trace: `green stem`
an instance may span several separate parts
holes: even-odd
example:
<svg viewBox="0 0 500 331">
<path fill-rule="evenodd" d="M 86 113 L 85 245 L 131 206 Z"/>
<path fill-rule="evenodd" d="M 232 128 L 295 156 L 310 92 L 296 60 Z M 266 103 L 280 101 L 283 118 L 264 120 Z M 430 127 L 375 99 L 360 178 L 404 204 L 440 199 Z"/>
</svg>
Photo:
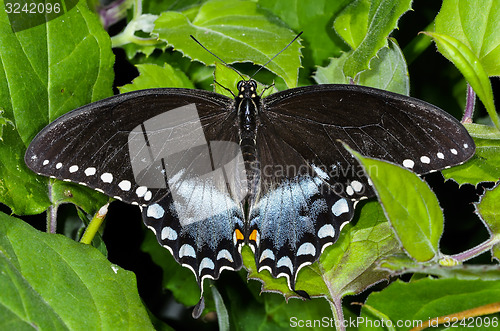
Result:
<svg viewBox="0 0 500 331">
<path fill-rule="evenodd" d="M 403 50 L 404 55 L 408 66 L 424 52 L 432 43 L 432 38 L 426 35 L 419 33 Z M 429 25 L 424 28 L 424 31 L 434 31 L 434 20 Z"/>
<path fill-rule="evenodd" d="M 108 211 L 109 201 L 106 205 L 102 206 L 96 214 L 95 214 L 84 233 L 80 241 L 82 243 L 87 244 L 91 244 L 92 241 L 103 222 Z"/>
</svg>

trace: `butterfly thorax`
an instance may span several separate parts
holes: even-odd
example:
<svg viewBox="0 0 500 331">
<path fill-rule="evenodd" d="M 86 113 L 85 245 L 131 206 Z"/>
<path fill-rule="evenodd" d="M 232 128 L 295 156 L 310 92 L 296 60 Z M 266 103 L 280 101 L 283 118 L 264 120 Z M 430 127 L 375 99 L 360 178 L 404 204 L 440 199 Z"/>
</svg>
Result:
<svg viewBox="0 0 500 331">
<path fill-rule="evenodd" d="M 256 90 L 257 85 L 254 80 L 244 81 L 243 80 L 238 83 L 238 94 L 235 100 L 238 118 L 239 132 L 239 142 L 245 164 L 245 168 L 248 182 L 248 192 L 250 197 L 255 196 L 257 185 L 260 177 L 259 174 L 258 158 L 256 146 L 256 140 L 258 124 L 258 114 L 261 100 Z"/>
</svg>

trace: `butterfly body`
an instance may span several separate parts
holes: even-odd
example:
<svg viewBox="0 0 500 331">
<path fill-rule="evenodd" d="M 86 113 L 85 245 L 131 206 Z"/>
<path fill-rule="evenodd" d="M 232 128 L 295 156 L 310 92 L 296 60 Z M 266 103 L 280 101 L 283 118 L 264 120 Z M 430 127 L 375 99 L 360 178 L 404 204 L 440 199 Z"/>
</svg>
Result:
<svg viewBox="0 0 500 331">
<path fill-rule="evenodd" d="M 369 179 L 354 157 L 342 147 L 344 142 L 364 155 L 395 163 L 422 174 L 463 163 L 474 154 L 474 143 L 463 126 L 451 116 L 434 106 L 419 100 L 367 87 L 352 85 L 318 85 L 285 90 L 261 99 L 256 90 L 256 83 L 251 80 L 238 83 L 238 94 L 234 100 L 212 92 L 184 89 L 155 89 L 132 92 L 112 97 L 83 107 L 64 115 L 41 131 L 29 147 L 25 157 L 26 164 L 39 174 L 84 184 L 129 203 L 141 205 L 144 223 L 154 231 L 160 244 L 169 250 L 178 262 L 192 270 L 200 286 L 205 278 L 218 278 L 223 269 L 238 270 L 242 267 L 241 246 L 248 243 L 254 253 L 258 271 L 266 269 L 275 277 L 285 277 L 291 290 L 295 290 L 296 277 L 301 268 L 317 260 L 325 248 L 336 241 L 343 226 L 353 218 L 355 202 L 375 195 Z"/>
</svg>

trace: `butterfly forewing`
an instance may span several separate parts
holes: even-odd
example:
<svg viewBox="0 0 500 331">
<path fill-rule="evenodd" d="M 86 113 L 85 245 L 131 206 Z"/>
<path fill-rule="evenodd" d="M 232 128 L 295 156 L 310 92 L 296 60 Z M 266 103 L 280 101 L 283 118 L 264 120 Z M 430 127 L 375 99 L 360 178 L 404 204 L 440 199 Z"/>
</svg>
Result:
<svg viewBox="0 0 500 331">
<path fill-rule="evenodd" d="M 382 159 L 408 168 L 419 174 L 423 174 L 463 163 L 474 154 L 474 142 L 465 129 L 456 119 L 434 106 L 416 99 L 367 87 L 352 85 L 319 85 L 292 89 L 276 93 L 264 99 L 260 118 L 264 127 L 272 132 L 273 136 L 280 140 L 279 144 L 295 155 L 295 159 L 309 165 L 330 184 L 335 192 L 344 197 L 355 200 L 374 196 L 369 181 L 359 164 L 343 147 L 341 140 L 365 156 Z M 282 161 L 277 159 L 269 161 L 275 163 Z M 263 181 L 261 185 L 269 185 Z"/>
<path fill-rule="evenodd" d="M 174 175 L 175 162 L 182 163 L 182 155 L 212 139 L 237 142 L 235 121 L 228 118 L 233 101 L 223 96 L 201 90 L 173 89 L 153 89 L 128 93 L 103 100 L 80 108 L 61 117 L 41 131 L 29 147 L 25 158 L 27 165 L 37 173 L 84 184 L 129 203 L 144 205 L 159 200 L 168 193 L 167 175 Z M 186 167 L 188 162 L 193 160 L 189 160 L 180 165 Z"/>
</svg>

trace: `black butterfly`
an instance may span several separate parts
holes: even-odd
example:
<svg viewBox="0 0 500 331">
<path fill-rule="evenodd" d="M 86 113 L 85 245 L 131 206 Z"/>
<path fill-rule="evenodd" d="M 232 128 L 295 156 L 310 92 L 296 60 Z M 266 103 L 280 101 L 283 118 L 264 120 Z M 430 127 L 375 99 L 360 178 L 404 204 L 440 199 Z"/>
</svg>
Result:
<svg viewBox="0 0 500 331">
<path fill-rule="evenodd" d="M 374 196 L 373 188 L 356 160 L 342 147 L 341 140 L 364 155 L 396 163 L 421 175 L 465 162 L 474 154 L 475 144 L 465 129 L 456 119 L 434 106 L 416 99 L 372 88 L 354 85 L 316 85 L 285 90 L 261 99 L 256 90 L 256 81 L 238 82 L 239 94 L 233 99 L 209 91 L 176 88 L 143 90 L 119 95 L 87 105 L 62 116 L 42 130 L 29 146 L 25 158 L 27 165 L 36 173 L 83 184 L 128 203 L 141 205 L 144 223 L 156 233 L 159 243 L 168 249 L 179 263 L 193 271 L 200 286 L 205 278 L 217 279 L 223 269 L 238 270 L 242 267 L 241 246 L 246 243 L 253 249 L 258 270 L 267 269 L 275 277 L 286 276 L 290 289 L 295 291 L 296 276 L 301 268 L 316 261 L 325 247 L 336 241 L 343 226 L 352 219 L 356 201 Z M 201 314 L 202 303 L 194 314 Z M 303 290 L 297 293 L 308 296 Z"/>
</svg>

